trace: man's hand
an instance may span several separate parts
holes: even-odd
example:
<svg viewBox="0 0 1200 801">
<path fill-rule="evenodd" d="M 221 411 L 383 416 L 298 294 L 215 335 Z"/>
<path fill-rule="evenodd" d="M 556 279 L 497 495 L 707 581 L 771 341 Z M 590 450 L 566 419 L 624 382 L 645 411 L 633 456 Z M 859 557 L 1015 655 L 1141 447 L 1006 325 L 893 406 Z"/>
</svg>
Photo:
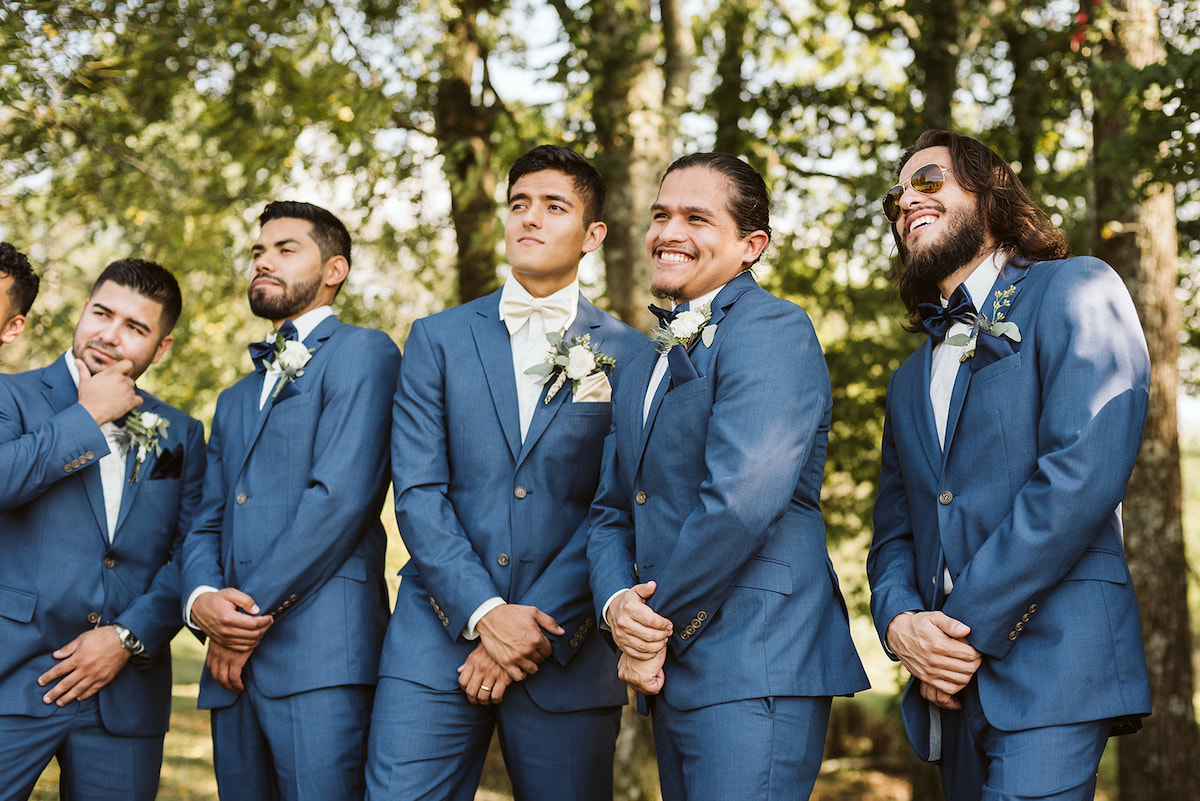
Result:
<svg viewBox="0 0 1200 801">
<path fill-rule="evenodd" d="M 74 700 L 84 700 L 92 696 L 111 681 L 128 662 L 132 655 L 122 646 L 120 637 L 111 625 L 86 631 L 52 654 L 59 662 L 38 678 L 39 687 L 58 681 L 43 697 L 42 702 L 62 707 Z"/>
<path fill-rule="evenodd" d="M 634 587 L 616 596 L 609 605 L 607 612 L 607 621 L 611 629 L 614 640 L 622 652 L 636 659 L 645 660 L 654 658 L 664 650 L 674 627 L 670 620 L 654 612 L 645 602 L 656 592 L 656 583 L 652 581 Z"/>
<path fill-rule="evenodd" d="M 458 669 L 460 686 L 472 704 L 481 705 L 499 704 L 502 700 L 505 691 L 511 682 L 509 675 L 488 653 L 481 642 Z"/>
<path fill-rule="evenodd" d="M 245 690 L 241 677 L 243 669 L 251 655 L 253 649 L 241 650 L 234 650 L 224 647 L 214 640 L 209 640 L 206 657 L 206 665 L 214 679 L 219 685 L 228 690 L 239 693 Z"/>
<path fill-rule="evenodd" d="M 932 703 L 947 709 L 960 709 L 961 705 L 954 695 L 966 687 L 981 664 L 981 654 L 964 639 L 971 631 L 967 625 L 940 612 L 920 612 L 898 614 L 887 627 L 886 638 L 888 646 L 910 673 L 921 682 L 921 695 Z"/>
<path fill-rule="evenodd" d="M 270 615 L 259 615 L 259 607 L 249 595 L 234 588 L 227 588 L 214 592 L 207 592 L 198 596 L 193 603 L 190 612 L 191 623 L 224 648 L 249 653 L 258 645 L 267 630 L 274 623 Z"/>
<path fill-rule="evenodd" d="M 78 401 L 99 425 L 121 418 L 130 411 L 142 404 L 142 400 L 134 390 L 134 381 L 130 374 L 133 368 L 132 362 L 127 359 L 118 362 L 92 376 L 83 360 L 74 359 L 79 374 Z"/>
<path fill-rule="evenodd" d="M 561 636 L 564 631 L 551 616 L 532 606 L 512 604 L 503 604 L 494 608 L 481 618 L 476 627 L 480 635 L 481 643 L 493 660 L 499 664 L 513 681 L 521 681 L 537 672 L 539 664 L 551 654 L 552 648 L 542 629 Z"/>
<path fill-rule="evenodd" d="M 663 670 L 666 654 L 665 646 L 657 655 L 647 660 L 633 658 L 627 653 L 622 653 L 618 663 L 618 677 L 635 690 L 645 695 L 655 695 L 661 691 L 665 682 L 665 675 Z"/>
</svg>

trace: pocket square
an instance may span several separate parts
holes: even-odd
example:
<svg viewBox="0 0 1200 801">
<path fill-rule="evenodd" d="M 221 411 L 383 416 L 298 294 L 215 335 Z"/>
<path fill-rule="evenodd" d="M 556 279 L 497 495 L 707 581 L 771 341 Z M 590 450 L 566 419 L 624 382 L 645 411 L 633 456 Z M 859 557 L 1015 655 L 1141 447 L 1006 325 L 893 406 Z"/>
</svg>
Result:
<svg viewBox="0 0 1200 801">
<path fill-rule="evenodd" d="M 975 353 L 969 361 L 969 368 L 972 374 L 992 363 L 1014 354 L 1019 350 L 1020 342 L 1015 342 L 1006 337 L 998 337 L 981 331 L 977 337 Z"/>
<path fill-rule="evenodd" d="M 181 478 L 183 462 L 183 446 L 179 444 L 176 448 L 164 450 L 157 458 L 149 478 L 151 480 Z"/>
<path fill-rule="evenodd" d="M 576 403 L 597 402 L 610 402 L 612 390 L 608 377 L 603 371 L 599 371 L 582 379 L 578 388 L 572 396 L 572 402 Z"/>
</svg>

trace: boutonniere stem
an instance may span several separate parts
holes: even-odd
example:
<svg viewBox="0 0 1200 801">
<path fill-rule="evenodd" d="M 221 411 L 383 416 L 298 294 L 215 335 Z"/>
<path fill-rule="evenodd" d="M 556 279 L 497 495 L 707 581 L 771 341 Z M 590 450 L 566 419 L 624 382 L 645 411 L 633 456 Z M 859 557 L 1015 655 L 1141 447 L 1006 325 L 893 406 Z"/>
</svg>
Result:
<svg viewBox="0 0 1200 801">
<path fill-rule="evenodd" d="M 276 331 L 276 343 L 274 353 L 274 360 L 271 369 L 278 371 L 281 375 L 272 394 L 272 399 L 276 398 L 287 384 L 291 383 L 304 374 L 304 369 L 311 358 L 313 350 L 306 348 L 302 342 L 295 340 L 288 340 Z"/>
</svg>

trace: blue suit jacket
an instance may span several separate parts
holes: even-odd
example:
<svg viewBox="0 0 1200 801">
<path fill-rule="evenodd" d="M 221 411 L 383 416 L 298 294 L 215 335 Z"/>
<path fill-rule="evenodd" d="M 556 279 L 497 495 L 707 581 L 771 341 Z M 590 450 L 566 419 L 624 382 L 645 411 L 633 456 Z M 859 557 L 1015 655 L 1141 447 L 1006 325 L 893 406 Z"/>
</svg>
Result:
<svg viewBox="0 0 1200 801">
<path fill-rule="evenodd" d="M 553 616 L 567 633 L 550 637 L 554 652 L 524 684 L 536 704 L 552 712 L 621 705 L 628 696 L 616 673 L 616 656 L 595 633 L 586 557 L 587 513 L 597 485 L 603 440 L 611 422 L 610 402 L 574 402 L 569 381 L 548 404 L 539 401 L 523 444 L 520 437 L 518 404 L 509 333 L 498 315 L 498 292 L 417 322 L 409 336 L 395 404 L 393 430 L 393 470 L 398 525 L 412 558 L 405 568 L 380 667 L 381 675 L 407 679 L 435 689 L 458 691 L 456 669 L 477 645 L 460 636 L 471 614 L 490 597 L 535 606 Z M 646 338 L 580 297 L 577 315 L 566 338 L 589 334 L 596 349 L 617 359 L 610 381 L 618 387 L 631 355 Z"/>
<path fill-rule="evenodd" d="M 894 616 L 906 610 L 934 610 L 941 604 L 943 567 L 948 568 L 954 585 L 943 612 L 971 627 L 969 642 L 985 656 L 977 675 L 980 699 L 990 724 L 1007 731 L 1149 713 L 1146 667 L 1135 598 L 1124 556 L 1119 508 L 1139 447 L 1148 400 L 1149 362 L 1136 311 L 1121 280 L 1106 264 L 1092 257 L 1005 267 L 993 290 L 1016 287 L 1004 318 L 1020 327 L 1021 343 L 982 335 L 979 351 L 957 372 L 943 450 L 939 446 L 929 394 L 933 342 L 928 341 L 896 371 L 889 385 L 874 539 L 867 566 L 872 589 L 872 611 L 881 640 Z M 929 713 L 913 686 L 906 695 L 905 721 L 918 754 L 929 758 Z M 979 308 L 991 319 L 993 298 L 986 298 Z"/>
<path fill-rule="evenodd" d="M 803 310 L 760 289 L 749 272 L 740 274 L 721 290 L 712 304 L 710 326 L 718 327 L 710 347 L 698 342 L 689 355 L 700 377 L 656 397 L 644 429 L 641 412 L 657 352 L 649 345 L 631 366 L 614 399 L 613 430 L 606 442 L 601 483 L 592 512 L 592 529 L 588 548 L 593 594 L 600 605 L 618 590 L 654 579 L 659 586 L 649 605 L 673 622 L 663 692 L 671 705 L 685 710 L 740 699 L 773 696 L 832 696 L 866 690 L 868 683 L 849 634 L 847 613 L 827 551 L 819 502 L 832 400 L 827 370 L 812 324 Z"/>
<path fill-rule="evenodd" d="M 389 413 L 400 361 L 398 348 L 384 332 L 343 324 L 331 316 L 318 325 L 303 343 L 314 351 L 303 373 L 260 410 L 258 406 L 263 378 L 254 372 L 220 394 L 213 422 L 202 504 L 184 545 L 184 601 L 197 586 L 236 587 L 253 597 L 263 611 L 277 618 L 247 663 L 257 685 L 266 696 L 278 697 L 313 689 L 350 684 L 373 684 L 388 605 L 383 573 L 386 536 L 379 517 L 386 489 Z M 201 679 L 200 708 L 228 707 L 237 696 L 216 684 L 206 669 Z"/>
<path fill-rule="evenodd" d="M 203 428 L 199 422 L 144 392 L 139 410 L 155 412 L 171 422 L 159 456 L 148 454 L 136 482 L 125 486 L 113 541 L 109 542 L 98 459 L 110 452 L 100 428 L 77 401 L 79 395 L 63 358 L 48 367 L 16 375 L 0 375 L 0 644 L 0 714 L 47 717 L 58 709 L 41 701 L 46 689 L 37 685 L 37 677 L 58 662 L 50 654 L 90 628 L 119 621 L 145 643 L 147 656 L 133 659 L 98 695 L 101 720 L 111 734 L 144 736 L 161 735 L 168 729 L 172 680 L 169 642 L 182 624 L 178 615 L 179 563 L 171 560 L 199 502 L 204 464 Z M 127 476 L 131 477 L 135 456 L 127 456 Z"/>
</svg>

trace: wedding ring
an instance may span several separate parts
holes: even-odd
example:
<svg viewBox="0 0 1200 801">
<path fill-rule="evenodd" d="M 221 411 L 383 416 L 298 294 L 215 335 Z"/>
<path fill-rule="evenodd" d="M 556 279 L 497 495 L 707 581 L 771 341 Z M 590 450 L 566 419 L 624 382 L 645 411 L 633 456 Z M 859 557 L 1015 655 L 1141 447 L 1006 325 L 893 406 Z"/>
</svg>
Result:
<svg viewBox="0 0 1200 801">
<path fill-rule="evenodd" d="M 491 686 L 480 684 L 480 688 L 483 692 L 490 693 L 492 690 Z"/>
</svg>

